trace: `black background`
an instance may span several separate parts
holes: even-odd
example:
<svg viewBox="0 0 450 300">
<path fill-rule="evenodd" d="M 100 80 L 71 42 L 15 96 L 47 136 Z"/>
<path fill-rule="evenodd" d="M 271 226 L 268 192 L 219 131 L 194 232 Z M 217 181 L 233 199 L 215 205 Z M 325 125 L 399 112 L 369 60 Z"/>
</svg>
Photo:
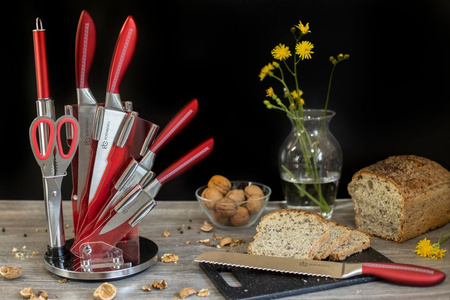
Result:
<svg viewBox="0 0 450 300">
<path fill-rule="evenodd" d="M 2 14 L 3 55 L 1 88 L 3 105 L 0 131 L 3 151 L 0 187 L 0 199 L 43 199 L 40 172 L 29 147 L 28 128 L 35 115 L 36 87 L 32 35 L 36 17 L 40 17 L 46 29 L 47 49 L 51 93 L 54 99 L 58 116 L 62 115 L 64 105 L 76 103 L 74 68 L 74 50 L 76 29 L 81 10 L 86 9 L 95 20 L 97 31 L 97 48 L 89 85 L 99 102 L 103 102 L 110 61 L 117 36 L 127 16 L 132 15 L 137 23 L 139 35 L 136 53 L 121 86 L 122 100 L 132 100 L 141 117 L 164 126 L 181 107 L 194 97 L 199 100 L 199 111 L 194 121 L 159 153 L 153 170 L 158 172 L 203 140 L 214 136 L 216 148 L 207 159 L 180 177 L 166 184 L 158 195 L 157 200 L 193 200 L 195 188 L 205 184 L 212 175 L 221 174 L 231 179 L 251 180 L 267 184 L 273 188 L 273 201 L 282 199 L 277 162 L 278 149 L 291 127 L 284 113 L 267 110 L 263 104 L 266 88 L 277 85 L 271 79 L 260 82 L 258 76 L 261 68 L 273 59 L 269 53 L 276 44 L 292 42 L 290 28 L 300 20 L 304 23 L 309 22 L 312 34 L 307 38 L 315 45 L 313 59 L 302 64 L 301 76 L 306 108 L 321 108 L 324 104 L 328 78 L 331 67 L 328 57 L 342 52 L 351 54 L 351 59 L 338 66 L 335 75 L 329 108 L 337 112 L 331 123 L 331 130 L 343 149 L 344 163 L 338 198 L 348 197 L 346 187 L 354 173 L 361 168 L 392 155 L 415 154 L 432 159 L 449 169 L 449 130 L 450 2 L 446 0 L 387 1 L 383 0 L 257 0 L 218 0 L 130 1 L 14 1 Z M 71 188 L 70 177 L 64 180 L 64 199 L 69 199 Z"/>
</svg>

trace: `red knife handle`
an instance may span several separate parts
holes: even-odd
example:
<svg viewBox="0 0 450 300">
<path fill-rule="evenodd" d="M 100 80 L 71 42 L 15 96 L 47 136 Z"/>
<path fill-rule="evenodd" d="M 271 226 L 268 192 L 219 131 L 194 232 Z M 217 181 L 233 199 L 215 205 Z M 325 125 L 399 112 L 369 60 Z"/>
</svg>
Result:
<svg viewBox="0 0 450 300">
<path fill-rule="evenodd" d="M 197 113 L 198 109 L 198 103 L 197 99 L 193 99 L 180 110 L 169 122 L 164 128 L 158 136 L 152 145 L 150 151 L 156 154 L 156 153 L 172 139 L 187 126 Z"/>
<path fill-rule="evenodd" d="M 373 275 L 389 281 L 405 285 L 418 286 L 432 286 L 441 283 L 446 277 L 445 273 L 435 269 L 414 265 L 394 263 L 362 263 L 362 275 Z"/>
<path fill-rule="evenodd" d="M 110 68 L 107 90 L 108 93 L 119 94 L 119 90 L 120 84 L 127 69 L 130 64 L 135 51 L 137 40 L 137 30 L 135 22 L 133 18 L 130 15 L 126 20 L 119 34 L 118 40 L 117 40 Z"/>
<path fill-rule="evenodd" d="M 39 24 L 42 28 L 42 22 L 38 17 L 36 21 L 37 28 L 33 32 L 33 41 L 34 47 L 35 65 L 37 88 L 38 99 L 50 98 L 50 93 L 48 77 L 47 58 L 46 52 L 45 29 L 39 28 Z"/>
<path fill-rule="evenodd" d="M 83 10 L 80 16 L 76 34 L 75 55 L 75 70 L 76 84 L 77 88 L 89 88 L 88 80 L 94 56 L 96 45 L 96 29 L 95 24 L 93 20 L 87 11 Z"/>
<path fill-rule="evenodd" d="M 162 172 L 156 178 L 160 183 L 162 185 L 172 179 L 180 175 L 201 161 L 209 155 L 213 149 L 214 141 L 212 137 L 199 145 L 181 158 L 172 164 Z"/>
</svg>

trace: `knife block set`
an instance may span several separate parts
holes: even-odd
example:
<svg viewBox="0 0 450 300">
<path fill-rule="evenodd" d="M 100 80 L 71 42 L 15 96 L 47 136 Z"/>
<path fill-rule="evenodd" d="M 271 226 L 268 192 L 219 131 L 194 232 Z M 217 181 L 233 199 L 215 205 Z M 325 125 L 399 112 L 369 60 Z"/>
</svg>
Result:
<svg viewBox="0 0 450 300">
<path fill-rule="evenodd" d="M 139 235 L 138 224 L 156 205 L 155 197 L 162 185 L 181 174 L 209 155 L 213 147 L 213 138 L 206 140 L 156 175 L 152 170 L 156 154 L 191 121 L 197 112 L 198 104 L 196 99 L 190 101 L 171 119 L 164 129 L 159 132 L 159 126 L 141 118 L 133 110 L 131 102 L 121 102 L 119 86 L 133 55 L 136 44 L 136 26 L 132 17 L 128 17 L 119 34 L 112 59 L 104 104 L 98 104 L 88 85 L 88 78 L 94 54 L 96 38 L 95 25 L 87 12 L 83 10 L 78 24 L 75 53 L 77 104 L 65 106 L 65 115 L 55 122 L 54 103 L 49 94 L 46 60 L 44 30 L 38 18 L 33 32 L 38 93 L 37 108 L 38 117 L 34 120 L 30 129 L 30 140 L 35 157 L 42 171 L 49 238 L 45 259 L 47 270 L 61 276 L 75 279 L 94 280 L 125 277 L 142 271 L 157 262 L 158 247 L 155 243 Z M 74 238 L 66 241 L 61 200 L 61 188 L 62 180 L 66 174 L 62 167 L 71 163 L 73 189 L 71 199 L 73 215 Z M 61 144 L 60 130 L 65 125 L 67 142 L 70 148 L 66 154 Z"/>
</svg>

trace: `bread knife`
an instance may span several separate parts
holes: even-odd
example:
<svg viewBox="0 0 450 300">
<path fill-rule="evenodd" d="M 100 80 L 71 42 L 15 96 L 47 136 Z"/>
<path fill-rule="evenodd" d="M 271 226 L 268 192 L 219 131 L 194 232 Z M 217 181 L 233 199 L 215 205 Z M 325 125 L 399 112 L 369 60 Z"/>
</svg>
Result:
<svg viewBox="0 0 450 300">
<path fill-rule="evenodd" d="M 208 251 L 197 256 L 194 261 L 199 262 L 217 264 L 229 266 L 288 273 L 304 275 L 328 277 L 343 279 L 361 275 L 372 275 L 398 284 L 416 286 L 432 286 L 441 283 L 446 277 L 445 273 L 435 269 L 415 265 L 394 263 L 380 262 L 347 263 L 315 260 L 310 260 L 268 256 L 252 255 L 247 254 L 215 251 Z"/>
</svg>

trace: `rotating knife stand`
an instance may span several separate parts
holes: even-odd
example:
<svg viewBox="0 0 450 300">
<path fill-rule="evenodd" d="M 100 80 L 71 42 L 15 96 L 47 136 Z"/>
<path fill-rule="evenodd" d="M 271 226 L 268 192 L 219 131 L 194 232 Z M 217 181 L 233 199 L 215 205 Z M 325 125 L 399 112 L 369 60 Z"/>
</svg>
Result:
<svg viewBox="0 0 450 300">
<path fill-rule="evenodd" d="M 46 211 L 48 227 L 48 242 L 46 254 L 44 256 L 46 269 L 51 272 L 61 277 L 78 280 L 102 280 L 124 278 L 142 272 L 156 263 L 158 259 L 158 246 L 152 241 L 144 237 L 139 236 L 138 231 L 138 224 L 129 235 L 127 240 L 123 240 L 114 246 L 108 245 L 100 241 L 87 244 L 83 244 L 83 249 L 80 257 L 75 256 L 70 250 L 74 242 L 74 238 L 65 240 L 63 213 L 63 209 L 62 204 L 58 211 L 46 201 Z M 67 137 L 70 137 L 70 128 L 66 127 Z M 38 110 L 42 108 L 42 103 L 38 102 Z M 148 136 L 143 144 L 150 143 Z M 151 123 L 139 118 L 142 123 Z M 66 114 L 68 114 L 67 107 L 66 108 Z M 47 106 L 53 106 L 52 103 Z"/>
</svg>

